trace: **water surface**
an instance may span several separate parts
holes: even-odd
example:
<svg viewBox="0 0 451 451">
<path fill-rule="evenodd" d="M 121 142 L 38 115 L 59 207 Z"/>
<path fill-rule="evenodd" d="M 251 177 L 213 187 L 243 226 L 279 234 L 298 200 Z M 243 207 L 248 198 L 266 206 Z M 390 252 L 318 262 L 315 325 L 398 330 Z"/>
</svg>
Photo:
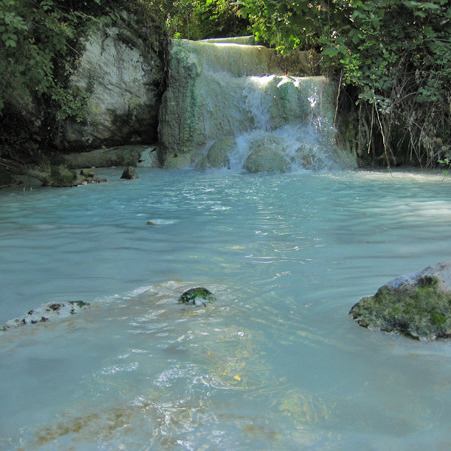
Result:
<svg viewBox="0 0 451 451">
<path fill-rule="evenodd" d="M 0 194 L 0 324 L 44 303 L 77 300 L 90 301 L 91 309 L 62 321 L 12 329 L 0 335 L 0 449 L 377 449 L 450 449 L 451 433 L 448 411 L 451 400 L 451 349 L 446 342 L 423 343 L 359 328 L 347 315 L 353 304 L 393 277 L 450 258 L 451 180 L 431 174 L 363 172 L 267 174 L 249 175 L 225 171 L 207 172 L 141 169 L 139 181 L 120 181 L 120 170 L 104 170 L 110 183 L 69 189 L 3 190 Z M 214 292 L 219 300 L 206 308 L 189 308 L 175 302 L 183 290 L 202 285 Z"/>
</svg>

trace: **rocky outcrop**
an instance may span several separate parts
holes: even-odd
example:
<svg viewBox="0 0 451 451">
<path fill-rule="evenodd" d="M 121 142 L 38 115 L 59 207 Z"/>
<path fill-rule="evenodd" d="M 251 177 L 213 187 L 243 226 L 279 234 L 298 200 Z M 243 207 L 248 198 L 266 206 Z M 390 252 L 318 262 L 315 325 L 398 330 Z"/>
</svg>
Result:
<svg viewBox="0 0 451 451">
<path fill-rule="evenodd" d="M 99 20 L 87 35 L 75 38 L 66 60 L 58 60 L 58 85 L 62 90 L 59 95 L 65 98 L 65 93 L 81 95 L 73 100 L 69 94 L 65 111 L 51 96 L 34 97 L 23 94 L 21 89 L 8 95 L 4 105 L 0 130 L 3 136 L 0 148 L 0 168 L 3 173 L 42 179 L 40 166 L 66 164 L 72 168 L 137 165 L 142 159 L 145 166 L 157 166 L 156 154 L 134 152 L 133 162 L 128 157 L 131 151 L 123 145 L 155 144 L 158 140 L 158 114 L 167 79 L 168 36 L 162 27 L 154 24 L 150 18 L 122 9 L 105 20 Z M 111 147 L 118 148 L 114 152 L 110 152 L 105 161 L 105 152 L 99 152 L 95 155 L 84 155 L 72 163 L 54 157 L 72 153 Z M 84 119 L 66 116 L 78 112 L 81 117 L 83 112 L 78 111 L 83 105 L 82 99 L 87 99 L 87 113 Z M 0 186 L 16 183 L 14 179 L 1 175 Z"/>
<path fill-rule="evenodd" d="M 133 143 L 149 143 L 157 141 L 158 113 L 164 86 L 166 62 L 165 58 L 167 42 L 164 33 L 159 27 L 146 25 L 131 15 L 123 12 L 115 23 L 94 29 L 86 39 L 85 49 L 77 61 L 69 80 L 69 88 L 78 89 L 88 94 L 88 114 L 86 119 L 80 122 L 68 119 L 61 122 L 55 144 L 60 149 L 94 148 L 103 145 L 112 146 Z"/>
<path fill-rule="evenodd" d="M 412 338 L 431 340 L 451 337 L 451 261 L 446 261 L 426 268 L 419 272 L 398 277 L 380 288 L 374 296 L 365 297 L 352 307 L 350 314 L 360 326 L 388 332 L 396 332 Z"/>
</svg>

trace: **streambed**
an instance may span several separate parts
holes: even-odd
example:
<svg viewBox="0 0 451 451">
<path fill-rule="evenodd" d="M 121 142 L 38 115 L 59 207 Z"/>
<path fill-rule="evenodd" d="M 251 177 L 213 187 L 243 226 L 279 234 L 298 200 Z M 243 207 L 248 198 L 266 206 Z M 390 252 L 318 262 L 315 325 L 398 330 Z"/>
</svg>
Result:
<svg viewBox="0 0 451 451">
<path fill-rule="evenodd" d="M 0 449 L 287 449 L 448 449 L 451 443 L 448 409 L 451 399 L 451 347 L 447 342 L 421 343 L 360 328 L 347 316 L 353 304 L 393 277 L 450 258 L 451 180 L 438 175 L 355 171 L 330 173 L 244 174 L 223 170 L 207 172 L 139 169 L 140 179 L 132 182 L 119 180 L 121 170 L 97 171 L 111 182 L 70 189 L 5 190 L 0 193 L 0 324 L 44 303 L 83 299 L 91 308 L 66 320 L 11 329 L 0 335 L 0 416 Z M 175 303 L 186 288 L 203 285 L 217 296 L 217 303 L 198 309 Z"/>
</svg>

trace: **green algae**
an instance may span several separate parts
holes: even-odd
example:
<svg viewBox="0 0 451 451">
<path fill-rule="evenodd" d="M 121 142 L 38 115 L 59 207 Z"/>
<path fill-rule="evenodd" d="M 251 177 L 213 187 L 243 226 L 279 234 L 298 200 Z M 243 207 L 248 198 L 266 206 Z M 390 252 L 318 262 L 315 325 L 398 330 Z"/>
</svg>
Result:
<svg viewBox="0 0 451 451">
<path fill-rule="evenodd" d="M 188 304 L 193 305 L 205 305 L 216 300 L 215 296 L 211 292 L 205 288 L 201 287 L 196 287 L 198 288 L 193 288 L 188 290 L 181 295 L 178 301 L 180 303 Z"/>
<path fill-rule="evenodd" d="M 442 292 L 439 287 L 439 280 L 432 276 L 426 276 L 419 279 L 416 285 L 396 289 L 388 285 L 381 287 L 374 296 L 366 297 L 353 306 L 349 314 L 357 321 L 360 326 L 376 329 L 388 332 L 397 332 L 412 338 L 433 340 L 439 338 L 451 338 L 451 293 Z"/>
</svg>

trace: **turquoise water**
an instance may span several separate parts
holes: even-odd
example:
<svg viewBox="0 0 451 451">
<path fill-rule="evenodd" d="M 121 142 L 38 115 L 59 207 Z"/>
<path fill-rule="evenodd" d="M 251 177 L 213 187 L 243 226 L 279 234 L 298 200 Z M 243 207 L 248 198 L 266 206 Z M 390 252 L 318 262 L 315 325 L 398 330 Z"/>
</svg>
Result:
<svg viewBox="0 0 451 451">
<path fill-rule="evenodd" d="M 380 285 L 402 273 L 411 272 L 450 258 L 451 180 L 432 174 L 365 172 L 266 174 L 252 175 L 227 172 L 165 171 L 141 168 L 139 181 L 119 181 L 121 170 L 97 171 L 111 182 L 71 189 L 3 190 L 0 194 L 0 324 L 44 303 L 82 299 L 90 303 L 90 309 L 67 319 L 9 330 L 0 335 L 0 449 L 348 449 L 450 449 L 451 433 L 448 411 L 451 400 L 451 348 L 446 342 L 422 343 L 359 328 L 348 316 L 348 311 L 362 296 L 374 293 Z M 175 301 L 185 289 L 203 285 L 215 293 L 219 301 L 205 308 L 188 308 Z"/>
</svg>

